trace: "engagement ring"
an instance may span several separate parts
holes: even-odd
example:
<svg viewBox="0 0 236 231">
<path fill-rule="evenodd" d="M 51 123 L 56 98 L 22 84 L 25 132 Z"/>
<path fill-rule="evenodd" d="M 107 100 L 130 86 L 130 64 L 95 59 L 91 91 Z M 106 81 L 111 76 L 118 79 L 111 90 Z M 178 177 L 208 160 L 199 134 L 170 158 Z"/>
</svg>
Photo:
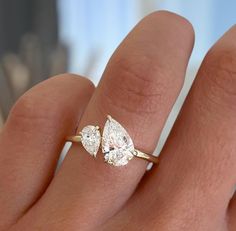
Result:
<svg viewBox="0 0 236 231">
<path fill-rule="evenodd" d="M 135 148 L 132 140 L 128 133 L 120 123 L 119 123 L 108 114 L 107 119 L 105 124 L 103 132 L 101 137 L 100 130 L 98 126 L 88 125 L 83 128 L 79 135 L 71 136 L 67 137 L 66 141 L 81 143 L 87 152 L 92 156 L 96 157 L 100 146 L 104 155 L 105 162 L 115 166 L 123 166 L 127 164 L 134 157 L 140 158 L 154 163 L 158 163 L 158 157 L 148 154 L 136 149 Z"/>
</svg>

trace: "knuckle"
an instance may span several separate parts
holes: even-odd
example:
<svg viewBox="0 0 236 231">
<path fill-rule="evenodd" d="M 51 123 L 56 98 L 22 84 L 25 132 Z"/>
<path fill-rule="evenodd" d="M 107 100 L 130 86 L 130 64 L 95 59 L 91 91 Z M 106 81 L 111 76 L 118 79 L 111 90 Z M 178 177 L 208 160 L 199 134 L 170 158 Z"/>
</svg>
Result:
<svg viewBox="0 0 236 231">
<path fill-rule="evenodd" d="M 143 58 L 138 57 L 138 62 L 136 58 L 120 58 L 111 64 L 110 70 L 118 70 L 117 72 L 107 73 L 111 77 L 109 77 L 104 85 L 102 91 L 104 96 L 104 100 L 110 105 L 115 105 L 115 106 L 130 112 L 139 113 L 155 113 L 157 109 L 156 105 L 161 103 L 164 93 L 166 89 L 165 82 L 165 75 L 162 68 L 152 61 L 152 59 L 146 56 L 141 57 Z"/>
<path fill-rule="evenodd" d="M 225 49 L 218 49 L 212 50 L 207 54 L 206 58 L 203 63 L 203 66 L 200 74 L 207 78 L 206 79 L 207 84 L 205 85 L 207 89 L 206 94 L 207 98 L 211 100 L 212 102 L 223 105 L 229 105 L 233 106 L 236 99 L 236 50 L 231 48 Z"/>
<path fill-rule="evenodd" d="M 33 131 L 36 127 L 38 131 L 42 129 L 47 128 L 48 132 L 50 132 L 54 125 L 56 120 L 58 120 L 59 116 L 62 116 L 62 111 L 59 107 L 57 103 L 53 102 L 50 98 L 46 98 L 42 95 L 33 95 L 28 92 L 20 98 L 15 104 L 11 110 L 7 122 L 7 126 L 11 126 L 15 130 L 23 132 Z M 43 125 L 47 124 L 47 126 Z"/>
<path fill-rule="evenodd" d="M 36 134 L 43 134 L 42 139 L 45 139 L 44 145 L 52 141 L 53 137 L 58 136 L 58 137 L 66 130 L 72 130 L 78 121 L 78 117 L 83 113 L 84 108 L 92 95 L 94 88 L 93 84 L 85 78 L 69 74 L 65 74 L 53 77 L 52 77 L 47 80 L 40 83 L 21 96 L 10 111 L 6 124 L 6 130 L 12 131 L 16 136 L 23 135 L 29 136 Z M 74 106 L 77 102 L 80 106 L 79 111 L 75 106 Z"/>
<path fill-rule="evenodd" d="M 67 119 L 71 119 L 73 117 L 71 112 L 75 110 L 73 104 L 66 103 L 67 100 L 74 99 L 76 94 L 79 98 L 80 92 L 74 94 L 77 90 L 79 85 L 83 87 L 83 92 L 81 92 L 81 98 L 89 98 L 95 88 L 91 81 L 85 78 L 76 75 L 68 74 L 62 74 L 50 78 L 50 79 L 41 83 L 37 85 L 20 97 L 11 110 L 7 121 L 7 125 L 11 126 L 15 129 L 22 131 L 33 131 L 34 128 L 41 130 L 45 129 L 44 132 L 50 132 L 57 126 L 63 126 L 63 121 Z M 71 89 L 71 94 L 67 91 Z M 53 89 L 57 89 L 54 92 Z M 52 87 L 47 87 L 50 85 Z"/>
</svg>

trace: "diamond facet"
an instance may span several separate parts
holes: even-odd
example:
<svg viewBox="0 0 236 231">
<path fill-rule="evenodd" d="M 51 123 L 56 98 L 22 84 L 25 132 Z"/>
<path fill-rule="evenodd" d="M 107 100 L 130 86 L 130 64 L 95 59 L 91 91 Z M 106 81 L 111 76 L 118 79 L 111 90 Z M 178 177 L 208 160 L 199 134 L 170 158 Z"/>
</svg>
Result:
<svg viewBox="0 0 236 231">
<path fill-rule="evenodd" d="M 89 125 L 85 127 L 84 127 L 81 132 L 81 141 L 83 146 L 86 150 L 88 152 L 95 157 L 98 151 L 100 144 L 101 140 L 101 136 L 100 132 L 96 126 Z"/>
<path fill-rule="evenodd" d="M 106 162 L 115 166 L 122 166 L 127 164 L 129 160 L 133 159 L 134 146 L 132 140 L 126 130 L 115 120 L 110 116 L 108 116 L 108 118 L 105 124 L 103 132 L 102 143 L 102 151 L 104 154 L 104 158 Z"/>
</svg>

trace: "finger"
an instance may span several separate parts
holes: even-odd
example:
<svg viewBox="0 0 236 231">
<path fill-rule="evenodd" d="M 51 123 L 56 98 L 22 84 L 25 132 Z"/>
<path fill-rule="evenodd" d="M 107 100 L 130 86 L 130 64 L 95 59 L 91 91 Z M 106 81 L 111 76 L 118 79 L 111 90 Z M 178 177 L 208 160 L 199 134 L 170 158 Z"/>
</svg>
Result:
<svg viewBox="0 0 236 231">
<path fill-rule="evenodd" d="M 162 12 L 152 14 L 139 23 L 119 47 L 109 62 L 102 79 L 85 112 L 80 124 L 79 129 L 88 124 L 93 124 L 103 127 L 107 113 L 115 117 L 129 132 L 137 148 L 149 153 L 152 153 L 156 145 L 157 139 L 172 106 L 182 86 L 186 68 L 193 44 L 193 35 L 192 28 L 186 20 L 174 14 Z M 37 216 L 36 224 L 46 224 L 52 229 L 63 230 L 64 226 L 77 225 L 77 229 L 83 230 L 103 221 L 119 210 L 133 192 L 144 172 L 147 162 L 135 158 L 124 167 L 113 167 L 105 164 L 101 153 L 97 154 L 100 159 L 94 159 L 79 145 L 73 145 L 60 170 L 42 199 L 26 217 L 26 220 Z M 53 221 L 46 219 L 52 216 L 54 217 Z M 54 221 L 60 219 L 59 223 Z"/>
<path fill-rule="evenodd" d="M 236 133 L 236 108 L 235 104 L 236 96 L 236 27 L 233 27 L 218 41 L 205 57 L 193 86 L 176 123 L 162 153 L 159 167 L 155 169 L 153 173 L 147 176 L 144 183 L 123 214 L 118 215 L 117 219 L 120 221 L 125 218 L 124 214 L 129 212 L 135 220 L 129 220 L 129 223 L 135 223 L 141 216 L 145 217 L 145 210 L 141 210 L 144 206 L 154 214 L 153 220 L 160 230 L 172 229 L 201 230 L 223 230 L 226 224 L 226 214 L 228 203 L 234 191 L 236 180 L 236 175 L 235 171 L 236 165 L 236 145 L 235 141 Z M 147 224 L 147 230 L 152 223 L 147 217 L 141 221 L 143 225 Z M 123 224 L 127 224 L 127 219 Z"/>
<path fill-rule="evenodd" d="M 21 97 L 11 111 L 7 122 L 0 136 L 0 173 L 1 177 L 0 184 L 0 212 L 1 216 L 0 223 L 0 230 L 12 223 L 30 207 L 45 190 L 53 175 L 60 151 L 63 145 L 65 135 L 69 132 L 73 132 L 79 117 L 80 117 L 93 91 L 92 84 L 84 78 L 68 74 L 65 74 L 60 76 L 52 78 L 34 87 Z M 74 106 L 78 104 L 79 108 Z"/>
</svg>

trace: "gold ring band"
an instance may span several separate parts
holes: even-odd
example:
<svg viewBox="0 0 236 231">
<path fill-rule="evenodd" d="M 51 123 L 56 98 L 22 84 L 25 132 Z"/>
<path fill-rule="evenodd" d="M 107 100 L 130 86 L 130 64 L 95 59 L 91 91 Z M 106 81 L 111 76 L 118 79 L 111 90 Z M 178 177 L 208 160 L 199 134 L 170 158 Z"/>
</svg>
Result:
<svg viewBox="0 0 236 231">
<path fill-rule="evenodd" d="M 102 148 L 102 152 L 104 155 L 105 162 L 115 166 L 121 166 L 125 165 L 134 157 L 136 157 L 157 164 L 158 162 L 158 157 L 145 153 L 139 150 L 135 149 L 133 142 L 127 131 L 125 130 L 123 126 L 110 116 L 108 114 L 107 118 L 102 135 L 102 137 L 98 126 L 89 125 L 85 126 L 79 134 L 74 136 L 69 136 L 65 139 L 68 141 L 77 143 L 81 143 L 82 145 L 89 154 L 96 157 L 98 151 L 100 146 Z"/>
<path fill-rule="evenodd" d="M 154 156 L 155 155 L 148 154 L 136 149 L 134 149 L 134 156 L 138 158 L 143 159 L 156 164 L 159 162 L 158 157 Z M 76 135 L 74 136 L 68 136 L 66 139 L 66 141 L 76 143 L 81 143 L 81 135 Z"/>
</svg>

